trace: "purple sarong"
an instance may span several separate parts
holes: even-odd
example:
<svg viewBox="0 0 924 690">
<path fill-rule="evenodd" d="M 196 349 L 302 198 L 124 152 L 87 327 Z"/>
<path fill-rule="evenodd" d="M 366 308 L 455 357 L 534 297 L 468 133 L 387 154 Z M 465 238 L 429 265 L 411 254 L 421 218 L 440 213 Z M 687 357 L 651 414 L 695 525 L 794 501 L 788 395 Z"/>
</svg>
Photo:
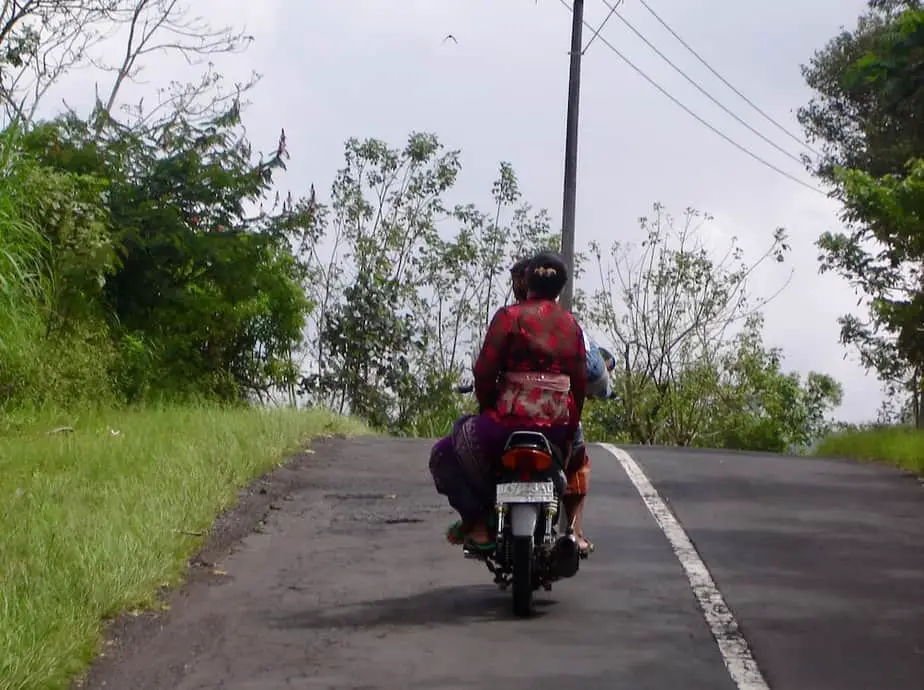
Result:
<svg viewBox="0 0 924 690">
<path fill-rule="evenodd" d="M 454 425 L 450 434 L 437 442 L 431 452 L 429 467 L 437 492 L 446 496 L 450 504 L 466 522 L 474 522 L 484 517 L 494 504 L 494 469 L 502 453 L 509 435 L 515 431 L 537 431 L 545 434 L 551 443 L 561 448 L 567 443 L 567 429 L 566 425 L 546 426 L 513 426 L 499 423 L 487 414 L 462 416 Z"/>
</svg>

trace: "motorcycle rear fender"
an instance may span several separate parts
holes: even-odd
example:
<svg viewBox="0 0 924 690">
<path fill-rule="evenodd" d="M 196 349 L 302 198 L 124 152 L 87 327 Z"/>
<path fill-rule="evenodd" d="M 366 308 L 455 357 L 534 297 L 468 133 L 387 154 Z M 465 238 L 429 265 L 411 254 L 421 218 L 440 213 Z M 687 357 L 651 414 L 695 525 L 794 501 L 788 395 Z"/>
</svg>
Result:
<svg viewBox="0 0 924 690">
<path fill-rule="evenodd" d="M 510 505 L 510 524 L 511 532 L 514 537 L 532 537 L 535 533 L 539 517 L 541 505 L 537 503 L 518 503 Z"/>
</svg>

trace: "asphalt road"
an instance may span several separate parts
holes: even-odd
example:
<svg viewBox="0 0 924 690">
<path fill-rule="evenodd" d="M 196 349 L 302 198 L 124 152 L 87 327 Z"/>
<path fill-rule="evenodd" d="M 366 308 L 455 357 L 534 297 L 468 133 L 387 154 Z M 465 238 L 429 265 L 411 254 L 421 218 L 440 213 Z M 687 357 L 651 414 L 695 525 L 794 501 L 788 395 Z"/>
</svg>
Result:
<svg viewBox="0 0 924 690">
<path fill-rule="evenodd" d="M 924 489 L 916 480 L 885 468 L 765 455 L 629 447 L 625 448 L 657 492 L 646 501 L 616 456 L 596 447 L 587 528 L 598 549 L 576 577 L 538 595 L 538 616 L 525 621 L 511 618 L 509 593 L 498 592 L 483 564 L 466 560 L 442 539 L 451 514 L 432 487 L 427 470 L 428 442 L 383 439 L 321 441 L 313 454 L 267 481 L 221 523 L 187 587 L 173 595 L 169 613 L 120 623 L 112 644 L 85 684 L 91 688 L 154 690 L 411 689 L 600 690 L 923 690 L 924 674 Z M 732 679 L 737 660 L 724 657 L 709 625 L 723 614 L 715 596 L 727 603 L 733 633 L 757 662 L 756 676 L 738 683 Z M 662 500 L 676 518 L 675 530 L 658 522 L 649 506 Z M 695 578 L 709 575 L 717 590 L 705 610 L 697 602 L 711 591 Z M 250 530 L 265 509 L 265 524 L 228 550 L 234 539 Z M 690 537 L 696 552 L 677 551 L 677 539 Z"/>
</svg>

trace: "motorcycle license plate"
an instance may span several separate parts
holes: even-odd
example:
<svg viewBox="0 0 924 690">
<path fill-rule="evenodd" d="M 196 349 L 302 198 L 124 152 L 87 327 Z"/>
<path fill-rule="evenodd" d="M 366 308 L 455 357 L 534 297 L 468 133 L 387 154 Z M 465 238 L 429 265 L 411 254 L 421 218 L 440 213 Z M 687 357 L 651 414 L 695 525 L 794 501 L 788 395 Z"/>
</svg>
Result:
<svg viewBox="0 0 924 690">
<path fill-rule="evenodd" d="M 554 487 L 552 482 L 515 482 L 498 484 L 496 488 L 496 498 L 498 503 L 549 503 L 554 501 Z"/>
</svg>

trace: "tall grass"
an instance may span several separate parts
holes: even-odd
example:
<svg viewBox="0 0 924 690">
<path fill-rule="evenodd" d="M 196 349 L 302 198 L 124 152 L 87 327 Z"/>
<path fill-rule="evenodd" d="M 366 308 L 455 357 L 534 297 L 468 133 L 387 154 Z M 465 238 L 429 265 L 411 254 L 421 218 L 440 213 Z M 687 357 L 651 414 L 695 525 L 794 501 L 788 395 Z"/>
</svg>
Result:
<svg viewBox="0 0 924 690">
<path fill-rule="evenodd" d="M 14 431 L 0 431 L 0 607 L 0 690 L 67 688 L 69 679 L 92 659 L 97 648 L 103 620 L 128 608 L 149 606 L 161 585 L 176 583 L 182 576 L 187 558 L 199 547 L 216 514 L 235 502 L 238 489 L 279 462 L 285 452 L 300 448 L 308 438 L 323 433 L 364 431 L 361 425 L 326 412 L 285 409 L 266 410 L 185 405 L 74 413 L 42 413 Z M 71 433 L 48 434 L 49 429 L 65 424 L 75 428 Z"/>
<path fill-rule="evenodd" d="M 450 433 L 455 422 L 464 414 L 478 413 L 477 403 L 472 395 L 454 395 L 429 406 L 425 406 L 417 412 L 412 425 L 408 428 L 394 431 L 413 438 L 439 438 Z"/>
<path fill-rule="evenodd" d="M 13 150 L 15 137 L 12 128 L 0 135 L 0 413 L 21 406 L 40 407 L 51 402 L 57 406 L 78 405 L 88 400 L 99 402 L 113 399 L 109 372 L 115 349 L 104 323 L 87 320 L 69 324 L 68 328 L 52 330 L 49 326 L 54 309 L 55 277 L 52 266 L 53 251 L 33 210 L 28 206 L 35 195 L 30 183 L 43 173 L 34 163 L 18 156 Z"/>
<path fill-rule="evenodd" d="M 50 291 L 50 274 L 44 261 L 47 251 L 43 236 L 39 228 L 24 219 L 14 197 L 15 176 L 8 165 L 1 171 L 0 186 L 0 403 L 19 392 L 35 377 L 37 364 L 42 358 L 41 347 L 46 316 L 47 297 Z"/>
<path fill-rule="evenodd" d="M 874 429 L 847 431 L 830 436 L 823 440 L 814 451 L 815 456 L 830 457 L 839 457 L 860 460 L 885 462 L 924 475 L 924 431 L 905 427 L 888 427 Z"/>
</svg>

